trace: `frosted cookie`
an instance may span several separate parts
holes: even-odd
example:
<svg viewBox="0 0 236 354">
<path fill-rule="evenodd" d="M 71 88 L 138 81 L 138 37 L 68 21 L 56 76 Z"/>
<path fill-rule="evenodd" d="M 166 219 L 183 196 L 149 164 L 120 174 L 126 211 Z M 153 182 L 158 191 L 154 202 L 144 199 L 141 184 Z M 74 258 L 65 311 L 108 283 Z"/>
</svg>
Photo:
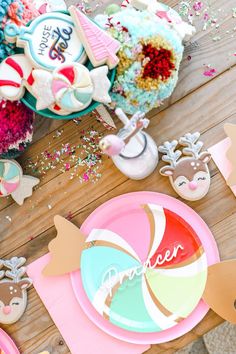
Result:
<svg viewBox="0 0 236 354">
<path fill-rule="evenodd" d="M 36 109 L 41 110 L 47 108 L 55 110 L 58 106 L 58 113 L 63 115 L 62 111 L 68 113 L 80 111 L 88 107 L 93 100 L 102 103 L 109 103 L 111 100 L 109 94 L 110 82 L 107 76 L 108 72 L 108 67 L 104 66 L 90 71 L 84 66 L 78 63 L 74 63 L 70 65 L 64 65 L 54 70 L 52 74 L 44 70 L 34 70 L 32 73 L 34 79 L 34 83 L 32 86 L 32 91 L 37 100 Z"/>
<path fill-rule="evenodd" d="M 120 43 L 110 35 L 102 29 L 74 6 L 70 6 L 69 10 L 73 19 L 76 24 L 77 33 L 86 50 L 88 56 L 90 60 L 95 67 L 106 64 L 108 65 L 109 69 L 116 67 L 119 61 L 119 59 L 116 55 L 120 47 Z"/>
<path fill-rule="evenodd" d="M 4 98 L 9 100 L 14 101 L 21 99 L 24 95 L 25 91 L 25 86 L 30 75 L 32 71 L 32 65 L 29 59 L 23 54 L 16 54 L 5 59 L 0 65 L 0 95 Z"/>
<path fill-rule="evenodd" d="M 0 160 L 0 197 L 6 197 L 11 195 L 14 200 L 20 205 L 23 205 L 24 199 L 32 195 L 33 189 L 39 182 L 39 179 L 35 178 L 35 177 L 23 175 L 23 172 L 21 167 L 16 161 L 12 160 L 7 160 L 3 159 L 5 160 Z"/>
<path fill-rule="evenodd" d="M 189 133 L 180 138 L 179 142 L 175 140 L 171 142 L 166 142 L 161 146 L 159 148 L 159 152 L 163 153 L 162 160 L 169 164 L 169 166 L 165 166 L 160 169 L 160 173 L 164 176 L 168 176 L 174 189 L 182 198 L 191 201 L 201 200 L 208 193 L 210 186 L 210 173 L 207 165 L 211 158 L 211 154 L 206 151 L 200 152 L 202 148 L 203 144 L 199 139 L 200 133 L 197 132 L 193 134 Z M 184 147 L 182 152 L 179 150 L 175 150 L 178 144 L 178 143 Z"/>
<path fill-rule="evenodd" d="M 31 286 L 32 282 L 31 278 L 23 277 L 27 269 L 23 266 L 26 261 L 25 257 L 13 257 L 9 260 L 0 260 L 0 268 L 4 267 L 4 269 L 0 271 L 0 290 L 0 323 L 5 324 L 11 324 L 17 322 L 21 318 L 25 311 L 27 304 L 27 289 Z"/>
<path fill-rule="evenodd" d="M 58 12 L 51 13 L 47 13 L 40 16 L 33 20 L 28 27 L 19 27 L 14 24 L 7 25 L 4 30 L 7 41 L 12 43 L 16 42 L 16 46 L 24 49 L 25 53 L 32 63 L 33 67 L 45 69 L 51 71 L 62 64 L 66 63 L 77 62 L 84 63 L 87 57 L 82 44 L 75 30 L 75 26 L 70 16 L 66 14 Z"/>
</svg>

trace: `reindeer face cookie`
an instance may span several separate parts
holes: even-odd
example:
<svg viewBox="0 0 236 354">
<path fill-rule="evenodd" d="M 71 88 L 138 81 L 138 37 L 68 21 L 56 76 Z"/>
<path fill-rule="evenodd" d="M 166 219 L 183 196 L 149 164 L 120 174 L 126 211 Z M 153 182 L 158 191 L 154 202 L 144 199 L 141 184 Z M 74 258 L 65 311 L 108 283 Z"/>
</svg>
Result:
<svg viewBox="0 0 236 354">
<path fill-rule="evenodd" d="M 164 154 L 162 160 L 170 164 L 160 169 L 160 173 L 164 176 L 169 177 L 171 183 L 176 192 L 184 199 L 191 201 L 201 200 L 208 193 L 210 186 L 210 173 L 207 165 L 211 158 L 211 154 L 206 151 L 202 152 L 199 151 L 202 149 L 203 143 L 199 141 L 200 133 L 197 132 L 193 134 L 189 133 L 180 138 L 179 142 L 175 140 L 171 142 L 166 142 L 161 146 L 159 147 L 159 151 Z M 182 151 L 178 150 L 175 150 L 178 144 L 182 145 L 184 147 Z"/>
<path fill-rule="evenodd" d="M 4 278 L 0 282 L 0 323 L 5 324 L 10 324 L 14 323 L 19 320 L 25 311 L 27 304 L 27 293 L 26 289 L 31 286 L 32 282 L 29 278 L 23 278 L 26 268 L 21 266 L 26 262 L 25 258 L 21 257 L 14 257 L 9 260 L 0 260 L 0 265 L 6 268 L 6 271 L 2 270 L 0 272 L 0 278 Z"/>
</svg>

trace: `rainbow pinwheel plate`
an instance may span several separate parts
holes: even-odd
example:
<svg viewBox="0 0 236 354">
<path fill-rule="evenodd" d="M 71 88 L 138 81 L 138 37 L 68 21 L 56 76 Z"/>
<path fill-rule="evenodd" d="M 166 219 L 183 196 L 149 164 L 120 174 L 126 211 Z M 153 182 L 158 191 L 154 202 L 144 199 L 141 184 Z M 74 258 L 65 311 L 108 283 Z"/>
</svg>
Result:
<svg viewBox="0 0 236 354">
<path fill-rule="evenodd" d="M 12 340 L 7 334 L 7 333 L 0 328 L 0 354 L 20 354 L 20 353 L 16 346 Z"/>
<path fill-rule="evenodd" d="M 165 195 L 149 192 L 138 192 L 124 195 L 111 200 L 100 207 L 91 214 L 80 229 L 87 237 L 81 260 L 81 271 L 71 273 L 72 286 L 77 299 L 84 310 L 91 320 L 103 330 L 117 338 L 134 343 L 158 343 L 171 340 L 180 336 L 192 329 L 204 316 L 208 312 L 208 307 L 201 299 L 206 285 L 208 265 L 215 263 L 219 260 L 217 247 L 210 231 L 201 218 L 191 209 L 181 202 Z"/>
</svg>

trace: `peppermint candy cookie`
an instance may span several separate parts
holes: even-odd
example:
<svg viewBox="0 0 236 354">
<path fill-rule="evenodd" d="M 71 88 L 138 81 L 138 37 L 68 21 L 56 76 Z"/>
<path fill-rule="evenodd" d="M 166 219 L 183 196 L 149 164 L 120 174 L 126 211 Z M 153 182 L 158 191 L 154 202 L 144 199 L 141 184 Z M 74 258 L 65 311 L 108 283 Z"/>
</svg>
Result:
<svg viewBox="0 0 236 354">
<path fill-rule="evenodd" d="M 39 179 L 31 176 L 24 175 L 21 167 L 16 161 L 12 160 L 0 160 L 0 197 L 6 197 L 11 195 L 14 200 L 21 206 L 26 198 L 31 196 L 33 192 L 33 188 L 39 183 Z"/>
<path fill-rule="evenodd" d="M 36 107 L 38 111 L 47 108 L 62 115 L 83 110 L 88 107 L 93 100 L 102 103 L 107 103 L 111 102 L 109 91 L 111 84 L 107 76 L 108 72 L 108 66 L 103 66 L 89 71 L 84 65 L 77 63 L 67 65 L 63 65 L 53 71 L 53 73 L 43 70 L 33 70 L 32 74 L 34 81 L 31 89 L 33 94 L 37 99 Z"/>
</svg>

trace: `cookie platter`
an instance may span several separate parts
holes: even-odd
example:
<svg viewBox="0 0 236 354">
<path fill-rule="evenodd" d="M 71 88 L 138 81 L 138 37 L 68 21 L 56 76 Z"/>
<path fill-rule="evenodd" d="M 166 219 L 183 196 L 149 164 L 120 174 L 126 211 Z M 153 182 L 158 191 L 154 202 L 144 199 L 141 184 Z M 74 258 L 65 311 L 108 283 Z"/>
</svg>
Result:
<svg viewBox="0 0 236 354">
<path fill-rule="evenodd" d="M 5 27 L 5 35 L 8 43 L 16 43 L 19 53 L 8 57 L 0 65 L 0 88 L 1 96 L 12 101 L 20 100 L 33 111 L 45 117 L 57 119 L 72 119 L 88 113 L 95 109 L 100 103 L 108 105 L 111 101 L 109 93 L 115 77 L 115 70 L 118 60 L 116 53 L 119 48 L 119 43 L 72 5 L 67 12 L 56 12 L 43 14 L 32 21 L 25 27 L 19 27 L 14 24 L 10 24 Z"/>
</svg>

